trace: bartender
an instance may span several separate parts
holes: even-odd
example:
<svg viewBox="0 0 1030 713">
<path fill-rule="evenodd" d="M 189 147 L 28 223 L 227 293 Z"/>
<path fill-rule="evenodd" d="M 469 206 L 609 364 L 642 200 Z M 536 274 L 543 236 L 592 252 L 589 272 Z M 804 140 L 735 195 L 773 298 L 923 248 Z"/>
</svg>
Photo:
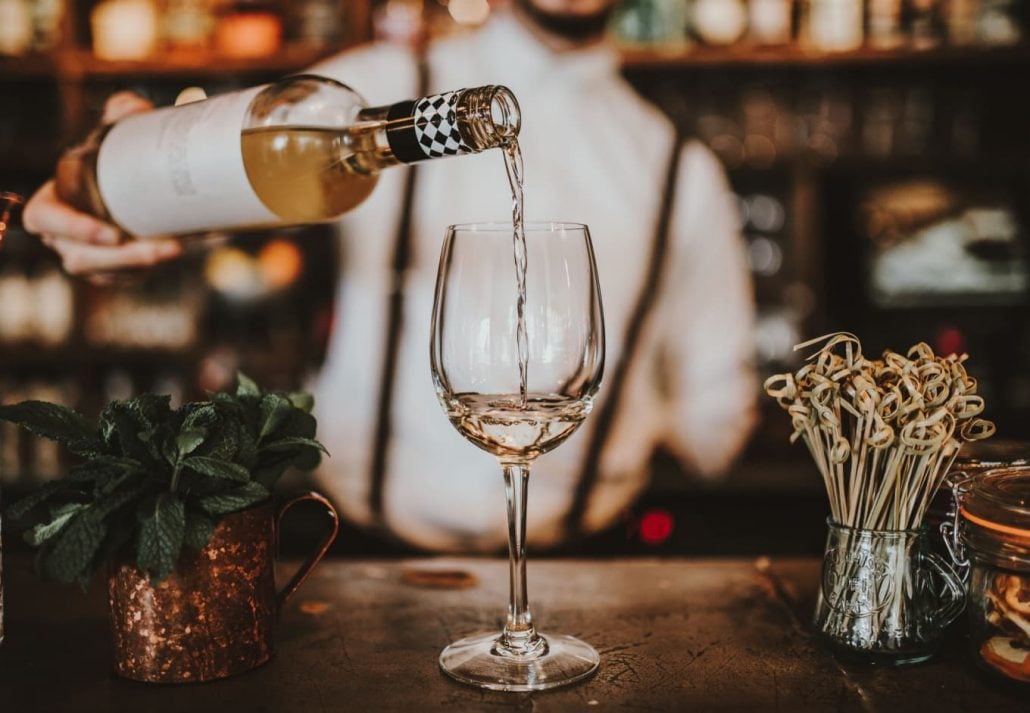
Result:
<svg viewBox="0 0 1030 713">
<path fill-rule="evenodd" d="M 753 299 L 735 202 L 719 162 L 700 142 L 680 140 L 667 118 L 637 95 L 620 75 L 616 54 L 603 38 L 614 0 L 518 0 L 476 32 L 435 41 L 420 60 L 407 48 L 382 42 L 335 56 L 310 70 L 360 87 L 372 106 L 464 86 L 503 84 L 514 90 L 524 118 L 520 141 L 525 158 L 527 215 L 531 219 L 562 219 L 588 223 L 595 245 L 608 333 L 606 377 L 592 415 L 568 443 L 537 461 L 530 493 L 528 532 L 531 543 L 545 547 L 608 527 L 648 484 L 650 455 L 660 447 L 678 456 L 686 469 L 712 478 L 727 471 L 752 428 L 757 384 L 752 365 Z M 373 197 L 339 221 L 342 259 L 335 328 L 324 368 L 313 385 L 321 438 L 330 451 L 319 476 L 347 519 L 429 550 L 489 552 L 506 544 L 503 484 L 492 456 L 469 446 L 453 429 L 437 403 L 428 365 L 429 326 L 438 253 L 448 223 L 496 220 L 510 213 L 510 196 L 499 152 L 403 171 L 384 172 Z M 182 253 L 177 240 L 132 241 L 113 228 L 60 202 L 49 182 L 28 202 L 23 222 L 60 255 L 67 271 L 100 279 L 118 271 L 157 264 Z M 108 102 L 106 121 L 149 108 L 141 98 L 120 93 Z M 391 289 L 401 290 L 392 310 Z"/>
</svg>

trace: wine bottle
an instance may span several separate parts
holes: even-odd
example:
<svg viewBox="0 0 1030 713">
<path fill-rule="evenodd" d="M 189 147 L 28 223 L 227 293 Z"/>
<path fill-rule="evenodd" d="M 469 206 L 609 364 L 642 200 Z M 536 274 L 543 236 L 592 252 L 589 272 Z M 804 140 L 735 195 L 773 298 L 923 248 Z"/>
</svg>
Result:
<svg viewBox="0 0 1030 713">
<path fill-rule="evenodd" d="M 521 122 L 518 104 L 510 90 L 501 86 L 485 86 L 433 95 L 379 107 L 369 107 L 358 93 L 337 81 L 314 75 L 298 75 L 276 83 L 132 116 L 95 132 L 87 142 L 66 152 L 58 162 L 56 181 L 58 196 L 80 209 L 103 218 L 138 237 L 321 222 L 331 220 L 361 204 L 373 192 L 380 170 L 390 166 L 471 153 L 504 146 L 517 137 Z"/>
</svg>

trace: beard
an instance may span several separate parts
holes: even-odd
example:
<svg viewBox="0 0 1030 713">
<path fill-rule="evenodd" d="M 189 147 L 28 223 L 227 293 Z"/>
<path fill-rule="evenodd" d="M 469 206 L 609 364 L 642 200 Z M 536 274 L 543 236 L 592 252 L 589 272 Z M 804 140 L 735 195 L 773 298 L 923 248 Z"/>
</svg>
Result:
<svg viewBox="0 0 1030 713">
<path fill-rule="evenodd" d="M 544 30 L 550 33 L 574 42 L 582 42 L 598 39 L 603 36 L 606 30 L 614 9 L 614 3 L 608 7 L 591 14 L 561 13 L 554 13 L 541 10 L 530 0 L 516 0 L 516 4 L 521 11 Z"/>
</svg>

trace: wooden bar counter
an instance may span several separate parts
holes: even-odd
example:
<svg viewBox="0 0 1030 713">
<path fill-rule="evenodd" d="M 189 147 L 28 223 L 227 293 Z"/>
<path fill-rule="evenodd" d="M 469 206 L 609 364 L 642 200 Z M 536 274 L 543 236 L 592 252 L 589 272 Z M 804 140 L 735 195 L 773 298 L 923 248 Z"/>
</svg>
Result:
<svg viewBox="0 0 1030 713">
<path fill-rule="evenodd" d="M 960 627 L 954 627 L 941 653 L 931 663 L 899 670 L 855 668 L 838 664 L 810 633 L 808 626 L 819 569 L 817 560 L 620 560 L 608 561 L 530 560 L 530 600 L 541 629 L 573 634 L 593 644 L 603 656 L 599 674 L 580 685 L 537 694 L 508 694 L 481 691 L 452 682 L 436 667 L 439 650 L 457 637 L 500 627 L 507 596 L 507 563 L 491 559 L 430 559 L 382 562 L 339 560 L 325 562 L 287 605 L 278 631 L 278 655 L 262 668 L 223 682 L 177 686 L 154 686 L 117 679 L 110 673 L 111 655 L 103 593 L 96 582 L 87 595 L 38 581 L 25 557 L 11 557 L 5 570 L 7 629 L 0 655 L 0 713 L 110 712 L 133 713 L 403 711 L 742 711 L 973 712 L 1030 711 L 1030 691 L 994 681 L 975 670 Z M 424 573 L 442 569 L 465 572 L 464 587 L 430 586 L 437 578 Z"/>
</svg>

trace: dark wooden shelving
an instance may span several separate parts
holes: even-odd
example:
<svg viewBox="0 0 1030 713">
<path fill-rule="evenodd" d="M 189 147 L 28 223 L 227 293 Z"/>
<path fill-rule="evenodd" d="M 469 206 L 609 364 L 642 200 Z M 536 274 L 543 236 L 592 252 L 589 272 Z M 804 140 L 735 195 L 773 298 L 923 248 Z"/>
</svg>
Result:
<svg viewBox="0 0 1030 713">
<path fill-rule="evenodd" d="M 100 59 L 87 50 L 79 49 L 60 50 L 46 55 L 34 55 L 0 60 L 0 79 L 17 80 L 48 78 L 63 80 L 135 76 L 144 77 L 178 76 L 182 75 L 199 76 L 235 74 L 285 74 L 304 69 L 337 50 L 330 50 L 299 45 L 288 45 L 274 55 L 262 58 L 248 59 L 225 57 L 209 52 L 174 53 L 139 61 L 116 61 Z"/>
<path fill-rule="evenodd" d="M 628 70 L 666 69 L 799 68 L 840 68 L 869 66 L 902 68 L 910 66 L 985 66 L 996 68 L 1014 64 L 1025 65 L 1030 63 L 1030 44 L 1008 47 L 953 47 L 945 46 L 922 50 L 903 48 L 887 50 L 865 47 L 856 50 L 839 52 L 819 52 L 792 45 L 777 47 L 733 47 L 727 48 L 696 46 L 672 51 L 626 48 L 621 51 L 623 67 Z"/>
<path fill-rule="evenodd" d="M 22 80 L 44 78 L 54 78 L 58 75 L 56 53 L 49 53 L 45 54 L 30 54 L 18 57 L 0 56 L 0 80 Z"/>
<path fill-rule="evenodd" d="M 78 73 L 85 78 L 137 76 L 153 77 L 187 75 L 196 76 L 235 74 L 286 74 L 304 69 L 336 51 L 297 45 L 285 47 L 274 55 L 265 58 L 247 59 L 224 57 L 209 52 L 197 52 L 185 54 L 176 54 L 140 61 L 111 61 L 98 58 L 88 51 L 80 50 L 70 53 L 64 60 L 65 71 Z"/>
</svg>

